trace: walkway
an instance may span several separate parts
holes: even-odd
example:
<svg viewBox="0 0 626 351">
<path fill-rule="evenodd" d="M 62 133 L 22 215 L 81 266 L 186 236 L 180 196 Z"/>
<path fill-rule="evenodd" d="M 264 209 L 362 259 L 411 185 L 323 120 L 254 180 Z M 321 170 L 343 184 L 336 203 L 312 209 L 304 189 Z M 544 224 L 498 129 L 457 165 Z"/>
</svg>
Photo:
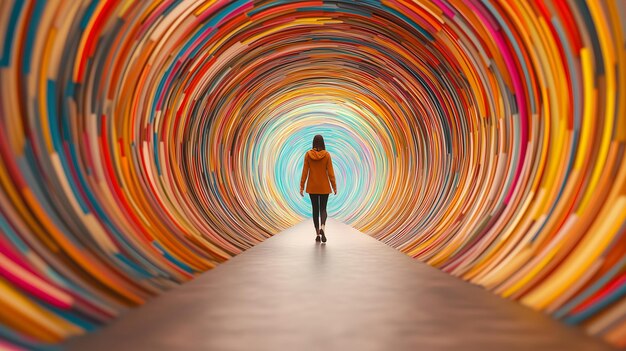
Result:
<svg viewBox="0 0 626 351">
<path fill-rule="evenodd" d="M 271 238 L 197 278 L 130 312 L 109 326 L 91 335 L 72 340 L 64 346 L 76 350 L 413 350 L 535 350 L 614 350 L 602 342 L 586 336 L 579 329 L 567 327 L 545 316 L 439 271 L 415 260 L 342 223 L 328 220 L 327 229 L 329 241 L 326 245 L 315 244 L 311 223 L 307 220 Z"/>
</svg>

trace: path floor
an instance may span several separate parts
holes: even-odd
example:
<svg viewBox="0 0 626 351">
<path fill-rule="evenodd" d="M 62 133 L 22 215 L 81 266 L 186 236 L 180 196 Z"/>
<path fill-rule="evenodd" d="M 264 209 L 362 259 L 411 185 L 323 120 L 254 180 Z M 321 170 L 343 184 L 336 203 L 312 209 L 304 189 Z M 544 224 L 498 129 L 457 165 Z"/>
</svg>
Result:
<svg viewBox="0 0 626 351">
<path fill-rule="evenodd" d="M 190 282 L 168 292 L 139 308 L 130 311 L 113 323 L 92 334 L 71 340 L 62 346 L 72 350 L 403 350 L 504 350 L 508 351 L 523 350 L 614 350 L 601 341 L 587 336 L 579 329 L 565 326 L 544 315 L 507 300 L 415 260 L 340 222 L 329 220 L 326 229 L 328 240 L 326 244 L 315 244 L 311 221 L 307 220 L 265 241 Z"/>
</svg>

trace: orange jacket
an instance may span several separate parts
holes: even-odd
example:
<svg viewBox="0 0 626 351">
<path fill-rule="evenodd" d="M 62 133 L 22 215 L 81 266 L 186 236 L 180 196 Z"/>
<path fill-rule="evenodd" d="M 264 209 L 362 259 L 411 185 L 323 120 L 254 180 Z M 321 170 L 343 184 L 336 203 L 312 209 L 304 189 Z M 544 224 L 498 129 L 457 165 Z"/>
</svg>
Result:
<svg viewBox="0 0 626 351">
<path fill-rule="evenodd" d="M 331 194 L 331 187 L 328 180 L 336 192 L 335 177 L 330 153 L 325 150 L 310 149 L 305 155 L 300 185 L 300 191 L 304 190 L 304 185 L 308 175 L 308 180 L 306 188 L 306 192 L 310 194 Z"/>
</svg>

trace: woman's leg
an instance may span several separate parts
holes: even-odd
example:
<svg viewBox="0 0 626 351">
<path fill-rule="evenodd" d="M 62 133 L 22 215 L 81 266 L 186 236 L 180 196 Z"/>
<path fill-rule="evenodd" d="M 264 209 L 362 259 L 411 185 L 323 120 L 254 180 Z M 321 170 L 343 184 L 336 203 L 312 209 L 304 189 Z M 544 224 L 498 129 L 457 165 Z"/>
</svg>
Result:
<svg viewBox="0 0 626 351">
<path fill-rule="evenodd" d="M 321 223 L 323 229 L 327 218 L 327 203 L 329 196 L 329 194 L 321 194 L 323 195 L 319 195 L 320 199 L 320 209 Z"/>
<path fill-rule="evenodd" d="M 320 200 L 320 195 L 316 194 L 309 194 L 310 196 L 311 201 L 312 205 L 312 212 L 313 220 L 316 231 L 316 233 L 319 233 L 319 219 L 320 203 L 319 198 Z"/>
</svg>

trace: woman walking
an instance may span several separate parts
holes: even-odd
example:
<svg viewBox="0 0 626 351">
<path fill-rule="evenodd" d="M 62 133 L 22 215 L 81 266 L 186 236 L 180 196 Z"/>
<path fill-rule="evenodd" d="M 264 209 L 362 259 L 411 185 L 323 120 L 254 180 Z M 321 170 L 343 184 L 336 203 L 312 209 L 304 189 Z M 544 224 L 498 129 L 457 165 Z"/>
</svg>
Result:
<svg viewBox="0 0 626 351">
<path fill-rule="evenodd" d="M 336 196 L 337 191 L 334 172 L 330 153 L 326 151 L 323 137 L 320 135 L 315 135 L 313 139 L 313 144 L 312 149 L 305 154 L 300 186 L 300 195 L 304 197 L 305 183 L 308 179 L 306 190 L 311 199 L 313 220 L 316 232 L 316 242 L 320 241 L 325 243 L 327 240 L 324 230 L 327 214 L 326 208 L 329 195 L 331 192 L 331 187 Z"/>
</svg>

